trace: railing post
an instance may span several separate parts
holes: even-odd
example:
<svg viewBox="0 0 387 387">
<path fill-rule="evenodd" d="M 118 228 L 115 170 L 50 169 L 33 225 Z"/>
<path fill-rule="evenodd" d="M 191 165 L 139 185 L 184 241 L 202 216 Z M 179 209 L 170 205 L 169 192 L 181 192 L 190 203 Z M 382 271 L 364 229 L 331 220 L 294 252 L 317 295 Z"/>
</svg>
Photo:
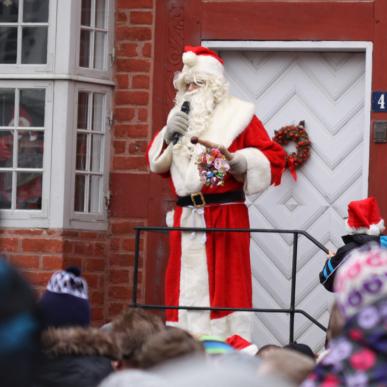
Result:
<svg viewBox="0 0 387 387">
<path fill-rule="evenodd" d="M 298 232 L 293 233 L 293 247 L 292 268 L 291 289 L 290 310 L 289 333 L 289 343 L 294 343 L 294 329 L 295 309 L 296 287 L 297 262 L 298 239 Z"/>
<path fill-rule="evenodd" d="M 134 266 L 133 278 L 132 299 L 132 306 L 136 307 L 137 305 L 137 296 L 138 276 L 139 261 L 140 249 L 140 237 L 141 229 L 136 229 L 135 232 L 135 245 Z"/>
</svg>

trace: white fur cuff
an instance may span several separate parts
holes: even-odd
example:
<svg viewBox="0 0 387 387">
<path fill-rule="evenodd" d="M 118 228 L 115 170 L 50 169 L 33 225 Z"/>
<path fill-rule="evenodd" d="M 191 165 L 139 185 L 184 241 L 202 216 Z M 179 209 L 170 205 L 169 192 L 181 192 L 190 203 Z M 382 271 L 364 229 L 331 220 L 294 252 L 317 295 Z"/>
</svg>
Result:
<svg viewBox="0 0 387 387">
<path fill-rule="evenodd" d="M 166 130 L 165 126 L 156 136 L 149 150 L 148 154 L 149 158 L 150 170 L 155 173 L 165 173 L 169 171 L 172 161 L 172 144 L 169 144 L 167 148 L 163 152 L 164 140 L 164 135 Z"/>
</svg>

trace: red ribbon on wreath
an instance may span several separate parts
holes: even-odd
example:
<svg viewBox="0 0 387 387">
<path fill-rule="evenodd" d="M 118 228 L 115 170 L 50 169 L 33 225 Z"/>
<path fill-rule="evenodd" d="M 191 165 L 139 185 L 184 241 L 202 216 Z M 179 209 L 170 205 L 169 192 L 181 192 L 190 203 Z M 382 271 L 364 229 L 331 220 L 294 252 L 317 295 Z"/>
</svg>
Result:
<svg viewBox="0 0 387 387">
<path fill-rule="evenodd" d="M 286 162 L 285 168 L 288 168 L 295 182 L 297 178 L 296 170 L 308 160 L 310 156 L 310 152 L 311 144 L 309 137 L 305 129 L 305 121 L 301 121 L 297 126 L 292 125 L 283 127 L 275 132 L 274 130 L 275 135 L 272 139 L 281 145 L 284 146 L 291 142 L 296 142 L 296 152 L 293 152 L 290 154 L 287 153 Z"/>
</svg>

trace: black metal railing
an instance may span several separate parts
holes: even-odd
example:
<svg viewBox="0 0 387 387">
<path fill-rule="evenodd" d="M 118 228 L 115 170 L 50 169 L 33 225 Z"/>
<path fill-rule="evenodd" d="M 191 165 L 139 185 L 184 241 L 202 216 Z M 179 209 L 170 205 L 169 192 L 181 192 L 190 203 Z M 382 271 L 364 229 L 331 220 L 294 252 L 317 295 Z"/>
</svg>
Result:
<svg viewBox="0 0 387 387">
<path fill-rule="evenodd" d="M 238 311 L 262 313 L 285 313 L 289 314 L 289 343 L 294 342 L 294 321 L 296 313 L 304 316 L 325 332 L 327 330 L 324 326 L 304 310 L 295 308 L 296 285 L 297 269 L 298 239 L 299 235 L 304 236 L 319 248 L 328 254 L 329 252 L 327 248 L 305 231 L 301 230 L 271 229 L 241 228 L 206 228 L 184 227 L 154 227 L 140 226 L 135 228 L 135 250 L 132 295 L 132 302 L 130 306 L 156 310 L 179 309 L 198 311 L 202 310 L 209 311 Z M 222 307 L 171 305 L 162 305 L 137 303 L 138 276 L 140 253 L 140 244 L 141 232 L 161 232 L 165 233 L 171 231 L 196 232 L 237 232 L 262 233 L 293 234 L 292 274 L 291 279 L 291 286 L 290 303 L 289 308 L 268 309 L 262 308 L 242 308 Z"/>
</svg>

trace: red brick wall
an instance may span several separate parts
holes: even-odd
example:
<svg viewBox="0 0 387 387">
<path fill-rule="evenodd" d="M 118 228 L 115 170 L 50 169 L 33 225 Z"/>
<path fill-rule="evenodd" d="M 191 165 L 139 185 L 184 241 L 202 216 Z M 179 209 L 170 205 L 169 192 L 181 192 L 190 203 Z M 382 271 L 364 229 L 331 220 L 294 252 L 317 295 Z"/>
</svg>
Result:
<svg viewBox="0 0 387 387">
<path fill-rule="evenodd" d="M 134 246 L 134 235 L 133 228 L 137 225 L 145 225 L 148 217 L 148 174 L 145 156 L 146 147 L 151 134 L 152 59 L 154 32 L 154 0 L 118 0 L 116 18 L 116 70 L 115 74 L 116 88 L 114 103 L 114 117 L 111 186 L 112 197 L 111 206 L 110 229 L 111 234 L 107 290 L 108 317 L 110 318 L 117 314 L 130 302 L 133 270 Z M 141 263 L 139 285 L 143 285 Z M 143 295 L 143 288 L 138 293 L 140 300 Z"/>
<path fill-rule="evenodd" d="M 0 251 L 5 254 L 11 263 L 15 264 L 40 293 L 44 290 L 53 272 L 74 264 L 80 268 L 89 285 L 89 295 L 92 312 L 93 323 L 97 325 L 106 321 L 107 313 L 106 307 L 105 292 L 108 245 L 106 232 L 98 232 L 66 230 L 22 229 L 7 229 L 0 232 Z"/>
</svg>

